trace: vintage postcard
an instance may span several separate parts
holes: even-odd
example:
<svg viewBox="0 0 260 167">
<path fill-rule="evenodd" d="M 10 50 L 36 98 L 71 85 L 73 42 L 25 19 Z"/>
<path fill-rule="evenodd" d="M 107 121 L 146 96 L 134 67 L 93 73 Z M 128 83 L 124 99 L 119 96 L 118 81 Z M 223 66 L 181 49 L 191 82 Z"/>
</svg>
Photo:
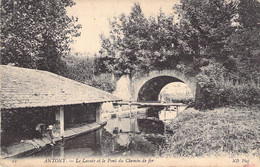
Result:
<svg viewBox="0 0 260 167">
<path fill-rule="evenodd" d="M 0 167 L 24 167 L 107 166 L 215 166 L 256 167 L 260 165 L 260 110 L 260 2 L 255 0 L 93 0 L 1 0 L 1 71 L 0 75 L 1 89 L 1 150 Z"/>
</svg>

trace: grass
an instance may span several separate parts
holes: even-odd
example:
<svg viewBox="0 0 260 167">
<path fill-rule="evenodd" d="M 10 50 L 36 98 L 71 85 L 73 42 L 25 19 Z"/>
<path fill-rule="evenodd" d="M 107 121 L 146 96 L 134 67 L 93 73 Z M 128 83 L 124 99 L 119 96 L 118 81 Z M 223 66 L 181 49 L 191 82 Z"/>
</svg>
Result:
<svg viewBox="0 0 260 167">
<path fill-rule="evenodd" d="M 260 132 L 260 111 L 256 108 L 252 109 L 244 108 L 223 108 L 211 110 L 204 112 L 198 111 L 191 108 L 179 114 L 172 122 L 167 125 L 167 131 L 171 133 L 166 134 L 166 143 L 160 150 L 158 154 L 164 157 L 176 157 L 180 156 L 189 157 L 211 156 L 234 155 L 257 155 L 257 148 L 259 152 Z"/>
</svg>

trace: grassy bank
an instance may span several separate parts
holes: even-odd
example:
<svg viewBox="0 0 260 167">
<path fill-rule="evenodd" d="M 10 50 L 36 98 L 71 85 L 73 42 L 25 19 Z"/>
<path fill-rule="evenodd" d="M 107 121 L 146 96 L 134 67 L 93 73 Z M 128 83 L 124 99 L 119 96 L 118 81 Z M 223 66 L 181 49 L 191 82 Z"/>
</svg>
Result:
<svg viewBox="0 0 260 167">
<path fill-rule="evenodd" d="M 237 108 L 221 108 L 203 112 L 192 109 L 188 109 L 181 113 L 170 123 L 167 126 L 168 135 L 166 137 L 166 143 L 159 151 L 161 155 L 165 157 L 192 156 L 210 156 L 233 155 L 242 155 L 246 154 L 255 155 L 259 149 L 260 135 L 260 113 L 259 109 Z"/>
</svg>

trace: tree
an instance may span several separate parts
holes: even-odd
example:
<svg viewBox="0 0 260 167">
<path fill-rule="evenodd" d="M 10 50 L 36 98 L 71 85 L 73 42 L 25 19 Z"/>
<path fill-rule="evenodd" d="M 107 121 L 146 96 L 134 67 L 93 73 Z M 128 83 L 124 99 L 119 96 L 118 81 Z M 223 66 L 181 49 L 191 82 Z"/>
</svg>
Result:
<svg viewBox="0 0 260 167">
<path fill-rule="evenodd" d="M 176 59 L 178 56 L 177 49 L 179 45 L 177 39 L 176 35 L 175 26 L 173 22 L 173 16 L 166 17 L 164 13 L 160 9 L 160 13 L 157 18 L 151 17 L 147 19 L 142 12 L 140 5 L 137 3 L 135 3 L 129 15 L 127 16 L 124 14 L 111 20 L 110 21 L 110 33 L 109 37 L 101 36 L 102 43 L 102 47 L 100 51 L 101 56 L 106 57 L 108 61 L 106 63 L 107 68 L 114 73 L 120 75 L 126 74 L 131 76 L 134 72 L 147 72 L 153 69 L 157 69 L 159 70 L 175 66 Z"/>
<path fill-rule="evenodd" d="M 175 69 L 177 65 L 182 60 L 181 53 L 182 49 L 180 48 L 181 46 L 178 40 L 178 32 L 176 26 L 174 22 L 174 17 L 171 15 L 167 17 L 160 9 L 160 12 L 156 19 L 150 16 L 148 29 L 150 38 L 148 40 L 149 42 L 146 49 L 151 51 L 150 57 L 149 57 L 151 62 L 150 66 L 154 69 L 160 70 L 167 69 Z"/>
<path fill-rule="evenodd" d="M 237 16 L 236 20 L 237 25 L 236 30 L 230 37 L 228 41 L 227 49 L 229 54 L 237 60 L 238 60 L 237 65 L 236 72 L 239 77 L 246 79 L 250 79 L 254 78 L 255 79 L 260 78 L 260 69 L 259 65 L 260 59 L 260 2 L 256 0 L 240 0 L 238 4 L 237 11 Z"/>
<path fill-rule="evenodd" d="M 106 57 L 104 63 L 105 69 L 120 75 L 127 74 L 132 74 L 136 72 L 147 72 L 151 70 L 176 69 L 182 71 L 187 75 L 194 76 L 200 73 L 202 67 L 215 63 L 224 65 L 225 72 L 234 74 L 240 77 L 244 75 L 250 75 L 259 71 L 259 56 L 260 52 L 259 45 L 259 24 L 260 13 L 259 2 L 255 0 L 239 0 L 235 1 L 217 0 L 181 0 L 181 4 L 174 7 L 179 18 L 177 23 L 174 22 L 173 16 L 167 16 L 161 11 L 155 19 L 155 17 L 145 18 L 139 4 L 135 3 L 129 15 L 122 14 L 121 16 L 117 17 L 110 21 L 110 35 L 107 37 L 101 36 L 102 43 L 102 47 L 100 51 L 101 56 Z M 254 19 L 250 17 L 251 13 Z"/>
<path fill-rule="evenodd" d="M 257 0 L 240 0 L 238 6 L 238 21 L 242 27 L 249 29 L 253 29 L 257 27 L 259 27 L 260 21 L 260 9 L 259 11 L 260 6 L 260 2 Z"/>
<path fill-rule="evenodd" d="M 68 78 L 87 84 L 91 84 L 91 81 L 94 75 L 95 66 L 94 61 L 95 63 L 95 57 L 91 57 L 90 54 L 86 53 L 74 53 L 64 57 L 62 61 L 66 63 L 66 72 L 63 74 L 62 75 Z"/>
<path fill-rule="evenodd" d="M 78 18 L 69 18 L 66 14 L 66 7 L 72 7 L 75 3 L 71 0 L 54 0 L 56 1 L 48 0 L 43 1 L 25 0 L 3 0 L 1 8 L 1 24 L 2 22 L 1 31 L 2 29 L 1 38 L 1 44 L 2 64 L 13 63 L 21 67 L 33 68 L 51 71 L 51 72 L 60 73 L 61 69 L 61 57 L 69 52 L 69 43 L 73 41 L 73 37 L 76 37 L 80 35 L 77 30 L 82 26 L 76 24 Z"/>
<path fill-rule="evenodd" d="M 236 28 L 232 24 L 233 20 L 236 15 L 236 9 L 237 3 L 232 1 L 218 0 L 181 0 L 181 4 L 174 7 L 176 10 L 179 17 L 178 30 L 180 35 L 178 36 L 183 49 L 183 53 L 188 61 L 185 62 L 185 71 L 190 75 L 197 75 L 201 71 L 200 68 L 214 62 L 223 62 L 228 59 L 229 55 L 226 51 L 225 47 L 227 44 L 228 39 L 232 34 Z"/>
<path fill-rule="evenodd" d="M 62 60 L 66 65 L 65 72 L 62 74 L 63 76 L 82 83 L 92 86 L 105 91 L 112 92 L 115 90 L 115 84 L 113 80 L 112 79 L 112 74 L 110 73 L 106 73 L 105 74 L 106 69 L 102 69 L 104 68 L 104 66 L 100 66 L 100 63 L 104 60 L 97 57 L 95 56 L 97 55 L 92 55 L 88 53 L 74 53 L 64 57 Z M 101 73 L 101 71 L 104 72 L 104 73 Z"/>
<path fill-rule="evenodd" d="M 195 73 L 199 73 L 201 67 L 206 66 L 210 63 L 222 63 L 229 73 L 235 74 L 237 77 L 250 78 L 255 78 L 251 75 L 259 76 L 259 65 L 260 43 L 259 23 L 260 21 L 260 3 L 256 0 L 239 0 L 235 1 L 215 0 L 181 0 L 181 4 L 175 7 L 179 16 L 179 38 L 183 47 L 183 52 L 190 56 L 193 60 L 189 66 L 192 71 L 198 71 Z"/>
<path fill-rule="evenodd" d="M 179 30 L 181 34 L 179 39 L 183 41 L 183 45 L 187 46 L 185 52 L 194 56 L 195 56 L 195 59 L 199 59 L 202 57 L 212 59 L 210 58 L 215 58 L 222 61 L 226 59 L 225 54 L 223 49 L 226 44 L 227 38 L 231 35 L 235 28 L 232 25 L 232 20 L 236 13 L 236 5 L 233 1 L 217 0 L 197 0 L 199 1 L 191 0 L 181 0 L 181 4 L 175 7 L 180 18 Z"/>
<path fill-rule="evenodd" d="M 140 59 L 139 53 L 147 35 L 147 20 L 144 16 L 142 12 L 141 8 L 139 4 L 135 3 L 129 16 L 127 16 L 124 14 L 117 18 L 115 16 L 114 20 L 110 20 L 110 36 L 107 38 L 101 35 L 102 44 L 102 48 L 100 52 L 103 55 L 113 58 L 113 65 L 109 69 L 115 73 L 120 75 L 125 74 L 132 74 L 136 71 L 138 66 L 137 64 L 145 61 L 142 56 L 142 62 Z"/>
</svg>

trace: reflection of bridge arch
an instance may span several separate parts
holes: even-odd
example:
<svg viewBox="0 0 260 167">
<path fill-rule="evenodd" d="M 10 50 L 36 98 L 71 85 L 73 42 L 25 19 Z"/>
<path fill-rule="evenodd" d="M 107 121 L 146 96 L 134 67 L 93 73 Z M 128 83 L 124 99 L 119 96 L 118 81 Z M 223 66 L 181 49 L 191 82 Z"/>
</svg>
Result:
<svg viewBox="0 0 260 167">
<path fill-rule="evenodd" d="M 196 82 L 195 78 L 191 77 L 187 77 L 179 72 L 177 72 L 173 70 L 165 70 L 161 71 L 153 71 L 148 74 L 144 75 L 140 74 L 136 74 L 133 78 L 133 86 L 132 84 L 133 89 L 134 97 L 133 99 L 139 101 L 158 101 L 158 96 L 163 87 L 170 83 L 175 82 L 182 82 L 188 85 L 188 86 L 191 90 L 194 97 L 195 97 L 196 87 Z"/>
</svg>

